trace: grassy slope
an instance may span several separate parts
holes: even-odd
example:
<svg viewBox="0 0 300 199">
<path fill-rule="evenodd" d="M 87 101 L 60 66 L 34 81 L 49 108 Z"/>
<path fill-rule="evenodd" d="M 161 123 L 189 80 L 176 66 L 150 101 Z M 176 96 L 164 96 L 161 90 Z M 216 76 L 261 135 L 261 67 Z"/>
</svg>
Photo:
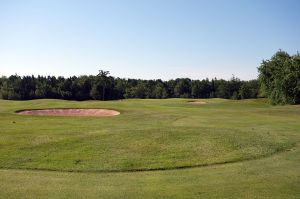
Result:
<svg viewBox="0 0 300 199">
<path fill-rule="evenodd" d="M 0 196 L 31 196 L 46 197 L 50 195 L 55 197 L 82 195 L 112 198 L 129 197 L 155 197 L 185 198 L 199 197 L 246 198 L 261 197 L 296 198 L 300 194 L 299 181 L 300 171 L 299 147 L 296 143 L 300 140 L 300 106 L 293 106 L 271 107 L 262 100 L 231 101 L 215 99 L 204 105 L 188 105 L 185 100 L 173 99 L 171 100 L 131 100 L 108 102 L 72 102 L 53 100 L 39 100 L 23 102 L 0 101 L 0 168 Z M 19 116 L 12 112 L 18 109 L 42 107 L 98 107 L 114 108 L 123 112 L 120 116 L 109 118 L 64 118 Z M 5 170 L 5 168 L 18 168 L 91 171 L 125 170 L 167 168 L 209 164 L 244 160 L 253 158 L 263 158 L 258 160 L 251 160 L 237 163 L 182 170 L 142 172 L 114 173 L 76 173 L 12 170 Z"/>
</svg>

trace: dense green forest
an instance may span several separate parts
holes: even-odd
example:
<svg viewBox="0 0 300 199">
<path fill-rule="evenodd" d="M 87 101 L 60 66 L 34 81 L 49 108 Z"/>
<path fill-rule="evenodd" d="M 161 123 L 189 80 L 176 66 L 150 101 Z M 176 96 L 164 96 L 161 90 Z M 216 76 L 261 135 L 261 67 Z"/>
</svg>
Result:
<svg viewBox="0 0 300 199">
<path fill-rule="evenodd" d="M 259 73 L 259 80 L 262 94 L 270 99 L 271 104 L 300 104 L 300 56 L 299 52 L 295 55 L 291 56 L 286 52 L 280 50 L 274 54 L 270 60 L 263 60 L 263 61 L 258 69 Z"/>
<path fill-rule="evenodd" d="M 229 80 L 219 79 L 215 79 L 192 80 L 188 78 L 178 78 L 173 80 L 163 81 L 159 79 L 155 80 L 127 79 L 110 76 L 108 71 L 100 70 L 97 75 L 65 77 L 45 76 L 26 76 L 12 75 L 8 77 L 0 76 L 0 98 L 14 100 L 25 100 L 45 98 L 76 100 L 88 100 L 92 99 L 101 100 L 111 100 L 129 98 L 149 98 L 153 99 L 174 98 L 214 98 L 239 99 L 256 98 L 260 96 L 269 98 L 271 103 L 276 104 L 295 104 L 300 103 L 300 57 L 299 53 L 292 56 L 285 52 L 280 50 L 274 54 L 270 60 L 263 60 L 261 64 L 258 68 L 259 76 L 258 80 L 243 81 L 234 76 Z"/>
<path fill-rule="evenodd" d="M 103 100 L 108 100 L 130 98 L 152 98 L 156 99 L 167 98 L 215 98 L 213 97 L 232 99 L 236 99 L 257 98 L 259 87 L 257 80 L 243 81 L 233 76 L 230 80 L 216 79 L 192 80 L 188 78 L 182 78 L 168 81 L 156 80 L 127 79 L 117 78 L 108 75 L 108 72 L 100 70 L 98 75 L 82 76 L 77 77 L 75 76 L 67 78 L 51 76 L 25 76 L 21 77 L 17 75 L 12 75 L 9 77 L 0 77 L 0 97 L 4 99 L 23 100 L 46 98 L 77 100 L 88 100 L 92 99 Z"/>
</svg>

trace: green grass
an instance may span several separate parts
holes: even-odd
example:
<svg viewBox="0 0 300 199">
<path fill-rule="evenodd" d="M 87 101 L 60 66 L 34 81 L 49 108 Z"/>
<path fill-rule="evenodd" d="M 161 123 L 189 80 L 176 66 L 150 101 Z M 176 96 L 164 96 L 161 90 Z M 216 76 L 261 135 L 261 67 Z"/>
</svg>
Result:
<svg viewBox="0 0 300 199">
<path fill-rule="evenodd" d="M 81 102 L 57 100 L 8 101 L 0 100 L 0 197 L 57 198 L 73 197 L 132 198 L 287 198 L 300 198 L 300 145 L 300 106 L 270 106 L 264 99 L 235 101 L 219 99 L 206 100 L 208 104 L 189 104 L 187 99 L 168 99 L 166 100 L 127 100 L 102 102 L 96 101 Z M 60 117 L 19 115 L 14 112 L 23 109 L 48 108 L 110 108 L 122 112 L 118 117 Z"/>
</svg>

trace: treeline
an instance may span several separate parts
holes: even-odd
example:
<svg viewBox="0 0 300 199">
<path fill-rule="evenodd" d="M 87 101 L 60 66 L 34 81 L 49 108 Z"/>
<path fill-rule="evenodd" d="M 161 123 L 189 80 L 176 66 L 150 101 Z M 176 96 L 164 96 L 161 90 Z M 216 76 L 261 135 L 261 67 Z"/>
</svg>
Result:
<svg viewBox="0 0 300 199">
<path fill-rule="evenodd" d="M 261 64 L 258 68 L 259 76 L 258 80 L 243 81 L 233 76 L 230 80 L 216 79 L 192 80 L 188 78 L 178 78 L 174 80 L 165 81 L 159 80 L 151 80 L 131 79 L 117 78 L 110 76 L 108 71 L 100 70 L 98 75 L 71 77 L 70 78 L 50 76 L 24 76 L 12 75 L 9 77 L 0 76 L 0 98 L 12 100 L 25 100 L 45 98 L 77 100 L 111 100 L 129 98 L 149 98 L 153 99 L 174 98 L 213 98 L 242 99 L 262 97 L 267 97 L 272 104 L 300 104 L 300 53 L 291 56 L 286 52 L 280 50 L 272 56 L 270 60 L 263 60 Z"/>
<path fill-rule="evenodd" d="M 156 80 L 126 79 L 109 76 L 109 72 L 100 70 L 98 75 L 82 76 L 77 77 L 75 76 L 67 78 L 51 76 L 24 76 L 12 75 L 8 77 L 0 77 L 0 98 L 12 100 L 25 100 L 46 98 L 76 100 L 89 100 L 93 99 L 100 100 L 111 100 L 129 98 L 151 98 L 155 99 L 172 98 L 216 98 L 237 99 L 258 98 L 259 85 L 257 80 L 245 81 L 241 81 L 239 78 L 233 77 L 229 80 L 217 79 L 192 80 L 188 78 L 180 78 L 168 81 Z"/>
</svg>

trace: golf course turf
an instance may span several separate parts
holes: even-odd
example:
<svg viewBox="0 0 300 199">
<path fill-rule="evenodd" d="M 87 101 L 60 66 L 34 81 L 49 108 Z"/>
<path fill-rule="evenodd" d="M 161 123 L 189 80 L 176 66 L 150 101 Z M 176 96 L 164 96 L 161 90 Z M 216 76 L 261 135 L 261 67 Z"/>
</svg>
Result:
<svg viewBox="0 0 300 199">
<path fill-rule="evenodd" d="M 0 198 L 28 197 L 47 198 L 61 198 L 70 197 L 83 198 L 90 197 L 100 198 L 220 198 L 299 198 L 300 194 L 300 105 L 270 106 L 265 99 L 242 100 L 208 99 L 195 100 L 185 99 L 146 100 L 139 99 L 108 101 L 71 101 L 48 100 L 14 101 L 0 100 Z M 104 109 L 115 110 L 121 114 L 114 117 L 89 117 L 22 115 L 16 112 L 30 109 Z"/>
</svg>

